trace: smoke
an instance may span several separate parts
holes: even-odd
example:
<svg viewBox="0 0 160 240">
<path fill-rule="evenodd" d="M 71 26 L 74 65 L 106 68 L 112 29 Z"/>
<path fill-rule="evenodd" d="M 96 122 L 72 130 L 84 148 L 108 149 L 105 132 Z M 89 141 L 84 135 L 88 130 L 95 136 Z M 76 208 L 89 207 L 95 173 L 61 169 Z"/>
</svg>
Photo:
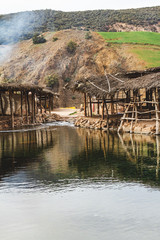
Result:
<svg viewBox="0 0 160 240">
<path fill-rule="evenodd" d="M 21 12 L 23 13 L 11 14 L 2 16 L 0 20 L 0 64 L 8 57 L 10 53 L 13 48 L 13 44 L 18 41 L 22 39 L 27 39 L 31 38 L 34 32 L 35 27 L 35 23 L 36 23 L 36 27 L 38 26 L 37 23 L 37 17 L 35 12 Z M 41 23 L 42 22 L 39 22 L 39 26 Z"/>
</svg>

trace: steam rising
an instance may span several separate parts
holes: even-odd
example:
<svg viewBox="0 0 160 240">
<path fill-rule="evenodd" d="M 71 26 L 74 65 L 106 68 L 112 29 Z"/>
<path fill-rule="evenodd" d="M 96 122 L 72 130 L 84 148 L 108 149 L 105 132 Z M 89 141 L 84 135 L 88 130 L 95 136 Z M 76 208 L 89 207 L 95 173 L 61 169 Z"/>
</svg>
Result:
<svg viewBox="0 0 160 240">
<path fill-rule="evenodd" d="M 26 38 L 26 39 L 32 36 L 34 28 L 34 23 L 36 19 L 36 14 L 33 12 L 23 12 L 21 13 L 14 14 L 8 15 L 4 15 L 0 20 L 0 64 L 8 57 L 13 47 L 13 43 L 17 42 L 19 40 Z M 37 28 L 37 23 L 36 26 Z"/>
</svg>

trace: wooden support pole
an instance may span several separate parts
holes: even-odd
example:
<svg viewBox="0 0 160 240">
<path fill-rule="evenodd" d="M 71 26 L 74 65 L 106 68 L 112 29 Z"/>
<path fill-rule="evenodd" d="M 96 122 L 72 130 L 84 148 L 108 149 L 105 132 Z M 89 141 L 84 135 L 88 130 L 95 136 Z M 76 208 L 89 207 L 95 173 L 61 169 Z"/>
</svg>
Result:
<svg viewBox="0 0 160 240">
<path fill-rule="evenodd" d="M 30 93 L 26 92 L 27 101 L 28 109 L 28 115 L 30 115 L 30 105 L 29 98 L 29 94 Z"/>
<path fill-rule="evenodd" d="M 99 98 L 98 100 L 97 109 L 97 113 L 99 116 L 99 106 L 100 102 L 99 104 Z"/>
<path fill-rule="evenodd" d="M 104 104 L 106 109 L 107 119 L 107 128 L 109 131 L 109 115 L 108 111 L 107 104 L 105 101 Z"/>
<path fill-rule="evenodd" d="M 155 104 L 156 118 L 156 135 L 160 134 L 159 129 L 159 119 L 158 106 L 158 101 L 157 103 L 156 100 L 156 89 L 154 89 L 154 102 L 156 102 Z"/>
<path fill-rule="evenodd" d="M 47 111 L 47 96 L 45 94 L 45 114 Z"/>
<path fill-rule="evenodd" d="M 49 115 L 51 115 L 51 96 L 49 94 Z"/>
<path fill-rule="evenodd" d="M 14 126 L 14 116 L 13 103 L 13 94 L 10 90 L 9 93 L 10 108 L 11 120 L 11 127 L 13 130 Z"/>
<path fill-rule="evenodd" d="M 104 99 L 102 102 L 102 118 L 104 121 Z"/>
<path fill-rule="evenodd" d="M 84 93 L 84 116 L 86 117 L 87 116 L 86 107 L 86 93 Z"/>
<path fill-rule="evenodd" d="M 21 91 L 21 123 L 23 123 L 23 91 Z"/>
<path fill-rule="evenodd" d="M 111 115 L 115 114 L 114 113 L 114 109 L 113 96 L 111 96 Z"/>
<path fill-rule="evenodd" d="M 3 102 L 1 92 L 0 95 L 0 104 L 2 115 L 3 117 L 4 113 Z"/>
<path fill-rule="evenodd" d="M 36 93 L 32 92 L 32 123 L 35 124 L 35 94 Z"/>
<path fill-rule="evenodd" d="M 27 100 L 28 92 L 26 92 L 25 95 L 25 105 L 26 119 L 26 124 L 30 123 L 29 122 L 28 117 L 28 101 Z"/>
<path fill-rule="evenodd" d="M 90 115 L 92 118 L 92 99 L 93 98 L 89 97 L 90 103 Z"/>
<path fill-rule="evenodd" d="M 40 112 L 42 115 L 42 96 L 40 92 Z"/>
</svg>

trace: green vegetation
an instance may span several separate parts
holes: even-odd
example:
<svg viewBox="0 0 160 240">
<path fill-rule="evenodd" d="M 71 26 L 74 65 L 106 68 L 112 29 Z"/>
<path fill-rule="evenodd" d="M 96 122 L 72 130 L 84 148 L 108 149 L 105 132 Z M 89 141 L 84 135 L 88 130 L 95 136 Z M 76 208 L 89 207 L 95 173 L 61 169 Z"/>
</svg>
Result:
<svg viewBox="0 0 160 240">
<path fill-rule="evenodd" d="M 146 66 L 147 68 L 152 67 L 159 67 L 160 65 L 160 48 L 158 49 L 154 49 L 153 47 L 153 49 L 137 47 L 136 49 L 132 49 L 131 51 L 137 55 L 140 59 L 146 62 Z"/>
<path fill-rule="evenodd" d="M 118 22 L 122 23 L 131 24 L 135 26 L 142 26 L 145 30 L 147 26 L 150 26 L 152 32 L 155 32 L 156 30 L 154 25 L 159 23 L 159 18 L 160 6 L 155 7 L 143 8 L 136 9 L 118 10 L 102 10 L 86 11 L 66 12 L 50 10 L 51 9 L 45 10 L 40 10 L 17 13 L 4 15 L 0 15 L 0 25 L 6 26 L 7 31 L 10 33 L 14 31 L 15 27 L 12 23 L 12 19 L 20 16 L 24 20 L 27 13 L 29 23 L 29 27 L 27 29 L 23 29 L 18 35 L 10 36 L 12 42 L 19 41 L 19 40 L 32 38 L 35 32 L 41 33 L 51 31 L 49 32 L 60 30 L 73 28 L 97 31 L 101 32 L 105 32 L 114 31 L 112 25 Z M 3 33 L 0 37 L 0 44 L 8 42 L 8 34 Z"/>
<path fill-rule="evenodd" d="M 59 39 L 57 37 L 53 37 L 53 42 L 57 41 Z"/>
<path fill-rule="evenodd" d="M 68 53 L 72 53 L 71 54 L 75 53 L 77 47 L 77 43 L 75 43 L 75 42 L 71 40 L 72 41 L 69 41 L 67 45 L 67 49 Z"/>
<path fill-rule="evenodd" d="M 88 31 L 85 35 L 85 39 L 91 39 L 92 38 L 92 34 L 89 32 Z"/>
<path fill-rule="evenodd" d="M 99 34 L 107 41 L 105 42 L 120 43 L 129 43 L 136 44 L 134 43 L 141 44 L 158 45 L 160 45 L 160 33 L 146 32 L 99 32 Z"/>
<path fill-rule="evenodd" d="M 37 32 L 36 35 L 35 33 L 32 39 L 32 40 L 34 44 L 39 44 L 47 42 L 46 41 L 46 40 L 43 36 L 38 34 Z"/>
<path fill-rule="evenodd" d="M 45 78 L 47 87 L 51 87 L 52 88 L 60 86 L 59 85 L 59 78 L 57 74 L 51 74 L 53 75 L 49 75 Z"/>
<path fill-rule="evenodd" d="M 160 33 L 146 32 L 99 32 L 99 33 L 105 40 L 111 44 L 130 44 L 130 52 L 134 53 L 137 57 L 145 62 L 146 67 L 156 67 L 160 66 Z"/>
</svg>

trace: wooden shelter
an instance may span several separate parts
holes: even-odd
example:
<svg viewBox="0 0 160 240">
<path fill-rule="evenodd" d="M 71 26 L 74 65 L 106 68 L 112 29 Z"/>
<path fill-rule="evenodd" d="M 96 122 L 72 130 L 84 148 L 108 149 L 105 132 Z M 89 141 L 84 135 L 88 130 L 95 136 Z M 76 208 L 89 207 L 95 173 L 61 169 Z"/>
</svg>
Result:
<svg viewBox="0 0 160 240">
<path fill-rule="evenodd" d="M 55 94 L 50 90 L 34 85 L 20 84 L 1 84 L 0 87 L 0 114 L 2 119 L 6 116 L 10 116 L 11 124 L 11 128 L 14 128 L 14 120 L 15 116 L 17 116 L 21 117 L 21 124 L 35 124 L 37 115 L 40 113 L 42 114 L 42 110 L 43 108 L 45 112 L 49 111 L 49 115 L 50 114 L 53 107 L 53 98 Z"/>
<path fill-rule="evenodd" d="M 94 115 L 101 115 L 102 119 L 107 118 L 107 120 L 112 117 L 115 116 L 120 119 L 120 123 L 118 131 L 121 131 L 125 122 L 130 123 L 130 132 L 132 133 L 134 124 L 140 121 L 156 121 L 156 134 L 160 133 L 159 127 L 160 117 L 160 67 L 141 71 L 131 72 L 123 74 L 118 74 L 114 76 L 110 74 L 105 74 L 105 76 L 93 76 L 75 83 L 74 90 L 84 93 L 84 115 L 92 117 L 94 111 Z M 97 112 L 95 112 L 93 106 L 96 105 Z"/>
</svg>

